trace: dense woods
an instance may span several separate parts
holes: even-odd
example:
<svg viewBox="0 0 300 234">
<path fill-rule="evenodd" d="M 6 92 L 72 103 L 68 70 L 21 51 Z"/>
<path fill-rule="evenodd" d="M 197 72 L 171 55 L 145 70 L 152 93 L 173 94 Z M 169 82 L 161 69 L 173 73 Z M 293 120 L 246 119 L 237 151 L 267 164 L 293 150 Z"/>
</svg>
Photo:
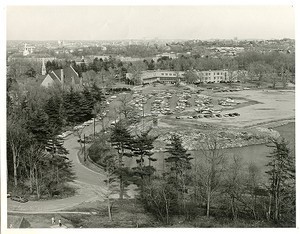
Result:
<svg viewBox="0 0 300 234">
<path fill-rule="evenodd" d="M 72 129 L 77 124 L 89 120 L 94 116 L 93 111 L 98 102 L 104 102 L 104 97 L 100 89 L 95 85 L 81 90 L 76 90 L 72 88 L 63 90 L 59 87 L 55 87 L 48 89 L 32 87 L 25 91 L 15 87 L 11 87 L 7 102 L 7 161 L 8 191 L 19 191 L 24 194 L 33 195 L 38 199 L 42 197 L 49 197 L 62 193 L 67 187 L 67 182 L 73 181 L 75 176 L 72 170 L 72 162 L 67 158 L 68 152 L 63 146 L 63 140 L 58 137 L 65 130 Z"/>
</svg>

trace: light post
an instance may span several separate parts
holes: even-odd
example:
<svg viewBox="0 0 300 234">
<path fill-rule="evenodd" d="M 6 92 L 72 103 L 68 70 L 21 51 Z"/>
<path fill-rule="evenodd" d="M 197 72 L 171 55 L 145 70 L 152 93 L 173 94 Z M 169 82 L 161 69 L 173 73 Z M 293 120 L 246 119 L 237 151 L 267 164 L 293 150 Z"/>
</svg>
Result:
<svg viewBox="0 0 300 234">
<path fill-rule="evenodd" d="M 84 161 L 86 161 L 86 153 L 85 140 L 85 133 L 84 135 L 83 142 L 84 145 L 83 149 L 84 157 Z M 81 140 L 81 139 L 80 138 L 80 140 Z"/>
</svg>

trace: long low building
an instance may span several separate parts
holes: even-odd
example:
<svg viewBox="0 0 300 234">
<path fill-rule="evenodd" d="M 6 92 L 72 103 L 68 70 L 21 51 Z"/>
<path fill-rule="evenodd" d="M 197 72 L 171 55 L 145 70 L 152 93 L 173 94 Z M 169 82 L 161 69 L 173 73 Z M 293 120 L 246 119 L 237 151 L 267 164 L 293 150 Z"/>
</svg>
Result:
<svg viewBox="0 0 300 234">
<path fill-rule="evenodd" d="M 173 83 L 174 83 L 179 80 L 184 80 L 185 78 L 184 73 L 185 75 L 185 72 L 179 71 L 173 71 L 155 70 L 149 70 L 145 71 L 142 71 L 140 75 L 141 83 L 144 84 L 149 84 L 154 82 Z M 132 75 L 131 73 L 127 73 L 126 76 L 127 79 L 132 79 Z"/>
<path fill-rule="evenodd" d="M 153 70 L 149 70 L 145 71 L 142 71 L 140 75 L 141 83 L 144 84 L 149 84 L 155 82 L 170 83 L 174 83 L 178 81 L 185 81 L 186 77 L 185 76 L 186 72 L 180 71 Z M 230 82 L 228 81 L 237 82 L 239 79 L 240 75 L 247 76 L 247 72 L 245 71 L 236 71 L 228 72 L 230 71 L 223 69 L 225 70 L 220 70 L 198 71 L 193 71 L 198 77 L 198 81 L 200 82 L 207 83 L 211 83 Z M 131 73 L 127 73 L 125 78 L 132 79 L 132 75 Z"/>
<path fill-rule="evenodd" d="M 163 71 L 146 71 L 141 74 L 141 77 L 142 83 L 152 83 L 156 81 L 162 82 L 165 83 L 174 83 L 179 80 L 183 80 L 185 78 L 184 73 L 185 75 L 185 72 L 171 71 L 165 71 L 161 70 Z"/>
</svg>

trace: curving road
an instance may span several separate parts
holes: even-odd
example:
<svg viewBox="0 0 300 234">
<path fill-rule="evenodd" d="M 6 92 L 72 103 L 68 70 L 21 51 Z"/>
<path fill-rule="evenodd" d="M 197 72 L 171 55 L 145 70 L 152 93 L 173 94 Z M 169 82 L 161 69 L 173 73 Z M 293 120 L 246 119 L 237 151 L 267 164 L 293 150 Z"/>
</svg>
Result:
<svg viewBox="0 0 300 234">
<path fill-rule="evenodd" d="M 104 183 L 105 175 L 93 171 L 82 165 L 79 160 L 77 154 L 80 148 L 79 144 L 77 141 L 77 136 L 71 135 L 65 140 L 64 145 L 69 152 L 68 158 L 73 161 L 73 168 L 76 174 L 77 178 L 72 184 L 72 185 L 77 187 L 76 195 L 68 198 L 51 200 L 30 201 L 26 203 L 21 203 L 10 200 L 12 199 L 7 199 L 8 203 L 7 204 L 8 213 L 11 212 L 29 213 L 31 212 L 44 213 L 57 211 L 67 209 L 82 203 L 85 202 L 94 201 L 98 200 L 103 201 L 106 192 Z M 91 134 L 93 131 L 93 125 L 91 125 L 87 127 L 86 126 L 83 132 L 87 135 Z M 100 124 L 96 124 L 96 131 L 99 131 L 101 128 Z"/>
</svg>

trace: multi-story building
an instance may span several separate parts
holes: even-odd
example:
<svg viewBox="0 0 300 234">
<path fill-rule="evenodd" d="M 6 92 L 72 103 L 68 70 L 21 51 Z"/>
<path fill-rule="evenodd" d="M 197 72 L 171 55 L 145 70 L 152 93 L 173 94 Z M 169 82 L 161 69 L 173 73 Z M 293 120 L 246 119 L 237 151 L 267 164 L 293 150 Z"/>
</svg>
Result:
<svg viewBox="0 0 300 234">
<path fill-rule="evenodd" d="M 199 81 L 206 83 L 210 82 L 211 83 L 220 83 L 220 81 L 224 81 L 226 82 L 230 80 L 229 78 L 228 71 L 229 70 L 211 70 L 207 71 L 197 71 L 196 73 L 199 78 Z"/>
</svg>

